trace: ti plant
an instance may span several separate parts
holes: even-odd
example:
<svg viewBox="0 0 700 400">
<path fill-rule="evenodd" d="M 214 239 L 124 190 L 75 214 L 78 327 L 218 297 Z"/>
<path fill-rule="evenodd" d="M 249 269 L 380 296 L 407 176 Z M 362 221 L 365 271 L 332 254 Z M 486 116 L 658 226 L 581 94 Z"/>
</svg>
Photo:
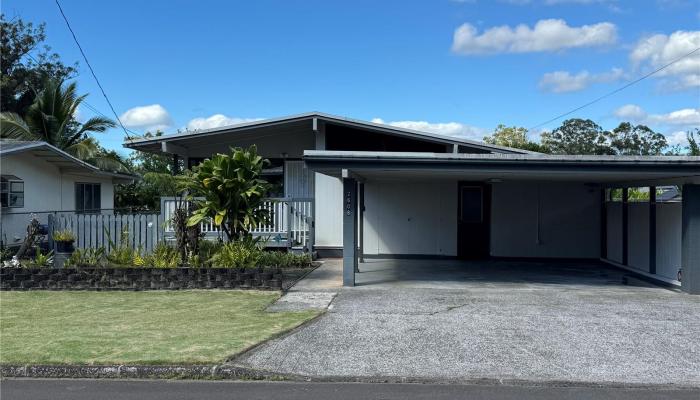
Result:
<svg viewBox="0 0 700 400">
<path fill-rule="evenodd" d="M 263 169 L 269 162 L 258 155 L 256 145 L 245 150 L 240 148 L 232 148 L 230 154 L 217 154 L 203 162 L 184 179 L 184 189 L 189 192 L 189 199 L 195 203 L 196 209 L 187 221 L 190 227 L 206 220 L 213 220 L 216 225 L 221 227 L 229 242 L 241 239 L 249 235 L 250 229 L 254 226 L 267 223 L 269 219 L 269 211 L 261 207 L 264 197 L 270 188 L 270 184 L 261 178 Z M 198 201 L 197 197 L 204 198 Z"/>
</svg>

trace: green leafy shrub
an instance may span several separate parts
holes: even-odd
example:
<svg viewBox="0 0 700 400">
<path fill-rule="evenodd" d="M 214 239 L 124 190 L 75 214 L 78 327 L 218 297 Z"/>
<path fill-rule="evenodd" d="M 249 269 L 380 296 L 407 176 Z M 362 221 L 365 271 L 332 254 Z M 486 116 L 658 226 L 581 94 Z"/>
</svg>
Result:
<svg viewBox="0 0 700 400">
<path fill-rule="evenodd" d="M 197 253 L 198 258 L 195 265 L 195 260 L 192 260 L 192 262 L 188 261 L 188 264 L 193 267 L 203 267 L 208 265 L 211 263 L 212 259 L 217 252 L 219 252 L 223 245 L 222 241 L 201 240 L 199 244 L 198 255 Z"/>
<path fill-rule="evenodd" d="M 52 236 L 54 241 L 61 242 L 74 242 L 76 238 L 73 232 L 67 229 L 66 230 L 62 230 L 54 232 Z"/>
<path fill-rule="evenodd" d="M 252 246 L 248 243 L 239 241 L 237 242 L 230 242 L 223 245 L 221 247 L 214 255 L 211 260 L 212 267 L 229 268 L 248 269 L 257 267 L 260 259 L 262 255 L 262 251 L 256 246 Z"/>
<path fill-rule="evenodd" d="M 155 268 L 177 268 L 182 262 L 178 249 L 163 242 L 157 244 L 151 253 L 142 257 L 143 261 L 143 266 Z M 141 258 L 140 254 L 137 258 Z"/>
<path fill-rule="evenodd" d="M 139 252 L 133 249 L 128 245 L 129 239 L 129 230 L 125 227 L 120 234 L 120 241 L 118 246 L 112 239 L 106 228 L 105 231 L 107 235 L 110 251 L 106 254 L 106 258 L 109 263 L 124 266 L 130 266 L 138 264 L 140 255 Z"/>
<path fill-rule="evenodd" d="M 53 251 L 49 251 L 48 253 L 44 254 L 42 253 L 40 248 L 37 246 L 35 256 L 31 264 L 32 267 L 50 267 L 53 263 L 54 258 L 53 255 Z"/>
<path fill-rule="evenodd" d="M 260 265 L 266 266 L 284 268 L 301 268 L 310 266 L 312 261 L 311 255 L 307 253 L 302 254 L 298 254 L 275 251 L 265 252 L 261 255 Z"/>
<path fill-rule="evenodd" d="M 64 268 L 89 267 L 93 268 L 105 266 L 105 248 L 103 247 L 96 248 L 76 249 L 64 264 Z"/>
</svg>

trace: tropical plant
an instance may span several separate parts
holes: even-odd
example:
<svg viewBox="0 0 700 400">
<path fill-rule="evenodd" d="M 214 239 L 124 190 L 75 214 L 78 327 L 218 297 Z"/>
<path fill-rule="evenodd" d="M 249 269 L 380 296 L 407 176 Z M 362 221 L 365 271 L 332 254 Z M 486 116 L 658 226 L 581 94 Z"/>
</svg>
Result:
<svg viewBox="0 0 700 400">
<path fill-rule="evenodd" d="M 105 263 L 105 248 L 103 247 L 94 248 L 76 249 L 64 264 L 64 268 L 87 267 L 102 267 Z"/>
<path fill-rule="evenodd" d="M 135 257 L 139 256 L 139 252 L 135 250 L 128 245 L 129 239 L 129 232 L 127 227 L 124 227 L 120 233 L 120 238 L 118 244 L 113 241 L 109 232 L 105 226 L 105 232 L 107 237 L 110 250 L 106 255 L 106 260 L 113 264 L 124 265 L 133 265 Z"/>
<path fill-rule="evenodd" d="M 54 232 L 52 236 L 54 241 L 59 242 L 73 242 L 77 239 L 76 238 L 74 234 L 71 230 L 65 229 L 67 230 L 61 230 Z"/>
<path fill-rule="evenodd" d="M 227 268 L 248 269 L 254 268 L 258 266 L 263 251 L 252 241 L 241 240 L 243 241 L 231 242 L 225 243 L 212 258 L 211 263 L 213 267 Z"/>
<path fill-rule="evenodd" d="M 221 227 L 229 242 L 246 237 L 253 226 L 266 223 L 269 217 L 269 211 L 261 207 L 265 195 L 271 185 L 261 178 L 262 168 L 270 162 L 258 155 L 256 146 L 252 145 L 249 149 L 232 148 L 230 154 L 217 154 L 203 162 L 191 172 L 185 175 L 183 187 L 190 192 L 189 199 L 195 203 L 196 209 L 188 220 L 188 225 L 192 226 L 209 219 L 213 220 L 216 225 Z M 202 196 L 203 200 L 197 199 Z"/>
<path fill-rule="evenodd" d="M 36 253 L 31 265 L 38 267 L 48 267 L 52 265 L 54 259 L 53 255 L 53 251 L 49 251 L 48 253 L 44 254 L 42 253 L 40 248 L 36 246 Z"/>
<path fill-rule="evenodd" d="M 99 146 L 96 140 L 89 135 L 95 132 L 103 132 L 110 128 L 116 126 L 114 122 L 104 117 L 93 117 L 81 124 L 74 118 L 78 108 L 88 95 L 77 95 L 77 87 L 75 81 L 64 86 L 62 80 L 47 80 L 42 91 L 37 96 L 24 117 L 12 112 L 0 112 L 0 136 L 5 139 L 43 141 L 64 151 L 73 156 L 92 164 L 101 169 L 116 171 L 126 171 L 126 165 L 115 152 L 108 152 Z"/>
<path fill-rule="evenodd" d="M 268 252 L 263 252 L 259 261 L 260 265 L 264 266 L 284 268 L 301 268 L 310 266 L 312 261 L 311 255 L 308 253 L 297 254 L 278 251 L 270 251 Z"/>
<path fill-rule="evenodd" d="M 181 264 L 182 260 L 178 251 L 175 247 L 170 246 L 166 243 L 160 242 L 155 247 L 151 253 L 143 256 L 143 265 L 146 266 L 156 268 L 176 268 Z"/>
</svg>

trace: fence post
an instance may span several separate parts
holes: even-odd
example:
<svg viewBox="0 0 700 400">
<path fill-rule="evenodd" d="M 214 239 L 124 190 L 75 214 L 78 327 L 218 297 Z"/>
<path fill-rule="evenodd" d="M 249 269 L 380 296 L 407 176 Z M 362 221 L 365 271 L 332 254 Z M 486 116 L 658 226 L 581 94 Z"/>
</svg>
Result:
<svg viewBox="0 0 700 400">
<path fill-rule="evenodd" d="M 310 200 L 310 210 L 308 218 L 309 219 L 308 224 L 309 231 L 308 246 L 308 251 L 313 254 L 313 248 L 315 244 L 315 199 Z"/>
<path fill-rule="evenodd" d="M 290 200 L 286 200 L 287 208 L 287 247 L 292 249 L 294 239 L 293 234 L 294 236 L 293 225 L 293 216 L 292 203 Z"/>
<path fill-rule="evenodd" d="M 49 249 L 54 251 L 55 253 L 55 244 L 53 239 L 53 235 L 55 227 L 55 215 L 53 214 L 48 214 L 48 237 Z"/>
</svg>

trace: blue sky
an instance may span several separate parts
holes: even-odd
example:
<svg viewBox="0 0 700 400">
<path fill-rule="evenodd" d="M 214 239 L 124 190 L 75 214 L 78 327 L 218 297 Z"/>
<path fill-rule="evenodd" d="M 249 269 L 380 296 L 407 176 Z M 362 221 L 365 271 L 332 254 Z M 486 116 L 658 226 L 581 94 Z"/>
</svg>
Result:
<svg viewBox="0 0 700 400">
<path fill-rule="evenodd" d="M 606 93 L 700 46 L 700 7 L 696 1 L 670 0 L 578 0 L 288 1 L 92 1 L 64 0 L 60 1 L 90 61 L 124 123 L 137 132 L 159 128 L 169 133 L 188 127 L 200 128 L 311 111 L 318 111 L 478 139 L 500 123 L 532 127 Z M 648 124 L 668 136 L 672 143 L 682 142 L 682 131 L 700 125 L 700 51 L 660 73 L 571 116 L 589 118 L 610 130 L 622 120 Z M 3 11 L 7 17 L 20 16 L 28 21 L 47 23 L 48 44 L 67 62 L 80 61 L 79 90 L 90 93 L 87 102 L 105 114 L 111 113 L 68 31 L 53 0 L 3 0 Z M 123 132 L 116 129 L 97 137 L 107 147 L 121 150 Z M 88 118 L 94 112 L 82 106 L 79 117 Z M 538 128 L 554 129 L 562 120 Z"/>
</svg>

